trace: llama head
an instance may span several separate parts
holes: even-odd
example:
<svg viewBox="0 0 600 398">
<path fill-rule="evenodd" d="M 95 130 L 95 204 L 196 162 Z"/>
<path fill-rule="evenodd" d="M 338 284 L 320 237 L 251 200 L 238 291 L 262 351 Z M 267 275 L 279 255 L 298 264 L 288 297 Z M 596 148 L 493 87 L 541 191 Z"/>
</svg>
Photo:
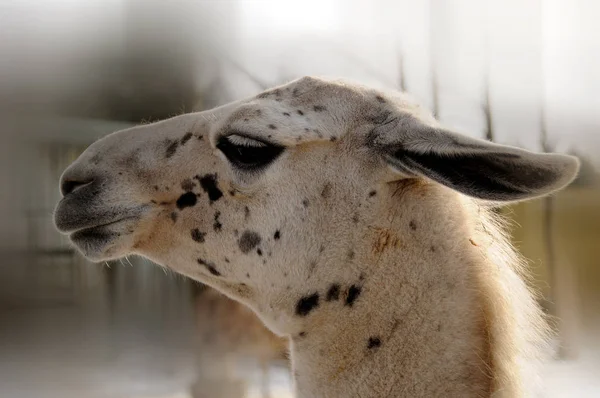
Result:
<svg viewBox="0 0 600 398">
<path fill-rule="evenodd" d="M 376 217 L 385 217 L 385 200 L 390 200 L 388 186 L 402 180 L 416 180 L 437 186 L 441 184 L 466 195 L 488 201 L 515 201 L 546 194 L 567 185 L 577 173 L 578 161 L 570 156 L 539 154 L 464 137 L 442 129 L 429 114 L 400 94 L 386 94 L 356 85 L 311 78 L 303 78 L 251 98 L 205 112 L 182 115 L 175 118 L 114 133 L 91 145 L 65 172 L 61 181 L 62 199 L 54 215 L 57 226 L 87 258 L 100 261 L 137 253 L 211 286 L 253 308 L 274 331 L 284 334 L 299 332 L 311 312 L 328 301 L 340 300 L 348 307 L 360 295 L 361 281 L 369 271 L 352 260 L 361 244 L 361 233 Z"/>
</svg>

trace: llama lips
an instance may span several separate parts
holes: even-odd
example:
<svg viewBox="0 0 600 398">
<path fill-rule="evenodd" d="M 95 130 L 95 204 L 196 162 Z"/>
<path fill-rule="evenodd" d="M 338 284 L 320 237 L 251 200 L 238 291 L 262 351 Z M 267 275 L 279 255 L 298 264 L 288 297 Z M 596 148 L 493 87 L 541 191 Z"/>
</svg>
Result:
<svg viewBox="0 0 600 398">
<path fill-rule="evenodd" d="M 75 196 L 67 196 L 60 201 L 55 211 L 54 218 L 55 224 L 58 230 L 66 235 L 77 231 L 91 229 L 116 224 L 122 221 L 134 219 L 139 219 L 148 206 L 127 207 L 123 206 L 116 207 L 112 206 L 104 209 L 96 204 L 98 200 L 94 201 L 82 200 L 82 198 Z"/>
<path fill-rule="evenodd" d="M 113 253 L 116 247 L 124 246 L 130 245 L 134 238 L 133 232 L 140 219 L 139 216 L 130 216 L 106 224 L 83 228 L 76 230 L 69 235 L 70 240 L 79 250 L 82 254 L 92 260 L 105 260 L 113 257 Z"/>
<path fill-rule="evenodd" d="M 130 213 L 121 209 L 112 209 L 104 211 L 98 211 L 90 209 L 91 206 L 87 206 L 76 203 L 69 198 L 65 198 L 59 204 L 56 209 L 54 217 L 56 226 L 59 231 L 63 233 L 71 233 L 80 230 L 102 226 L 114 223 L 127 218 L 131 218 Z"/>
<path fill-rule="evenodd" d="M 113 224 L 106 225 L 79 230 L 70 235 L 70 240 L 79 247 L 84 248 L 92 246 L 96 247 L 104 245 L 108 243 L 119 236 L 119 233 L 111 230 L 109 226 Z"/>
</svg>

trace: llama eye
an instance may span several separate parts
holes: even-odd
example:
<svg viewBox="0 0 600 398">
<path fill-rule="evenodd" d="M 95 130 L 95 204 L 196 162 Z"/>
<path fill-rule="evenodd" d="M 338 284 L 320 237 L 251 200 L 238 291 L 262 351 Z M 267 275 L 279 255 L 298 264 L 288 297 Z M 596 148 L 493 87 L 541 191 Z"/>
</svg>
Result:
<svg viewBox="0 0 600 398">
<path fill-rule="evenodd" d="M 217 147 L 228 159 L 233 165 L 241 169 L 248 170 L 254 170 L 266 166 L 276 159 L 283 151 L 283 147 L 266 143 L 239 135 L 230 135 L 219 140 Z"/>
</svg>

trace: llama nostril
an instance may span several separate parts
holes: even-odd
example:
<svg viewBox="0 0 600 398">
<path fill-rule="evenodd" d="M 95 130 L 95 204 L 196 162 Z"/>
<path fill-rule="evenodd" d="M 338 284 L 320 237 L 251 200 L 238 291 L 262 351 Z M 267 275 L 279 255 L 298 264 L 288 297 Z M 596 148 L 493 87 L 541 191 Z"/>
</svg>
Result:
<svg viewBox="0 0 600 398">
<path fill-rule="evenodd" d="M 66 180 L 62 181 L 60 189 L 63 196 L 65 196 L 71 193 L 77 189 L 89 184 L 94 181 L 91 179 L 89 180 L 82 181 L 74 180 Z"/>
</svg>

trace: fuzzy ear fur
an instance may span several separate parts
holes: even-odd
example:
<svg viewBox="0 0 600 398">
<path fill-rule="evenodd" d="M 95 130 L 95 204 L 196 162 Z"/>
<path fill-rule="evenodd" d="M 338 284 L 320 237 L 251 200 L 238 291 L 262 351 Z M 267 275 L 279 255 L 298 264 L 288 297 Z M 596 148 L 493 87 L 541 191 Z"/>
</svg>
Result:
<svg viewBox="0 0 600 398">
<path fill-rule="evenodd" d="M 369 141 L 393 168 L 409 176 L 423 176 L 469 196 L 481 199 L 495 201 L 518 201 L 545 195 L 565 187 L 576 177 L 579 167 L 579 160 L 573 156 L 556 154 L 542 154 L 471 138 L 448 131 L 436 126 L 428 125 L 411 115 L 405 114 L 380 124 L 372 130 Z"/>
</svg>

